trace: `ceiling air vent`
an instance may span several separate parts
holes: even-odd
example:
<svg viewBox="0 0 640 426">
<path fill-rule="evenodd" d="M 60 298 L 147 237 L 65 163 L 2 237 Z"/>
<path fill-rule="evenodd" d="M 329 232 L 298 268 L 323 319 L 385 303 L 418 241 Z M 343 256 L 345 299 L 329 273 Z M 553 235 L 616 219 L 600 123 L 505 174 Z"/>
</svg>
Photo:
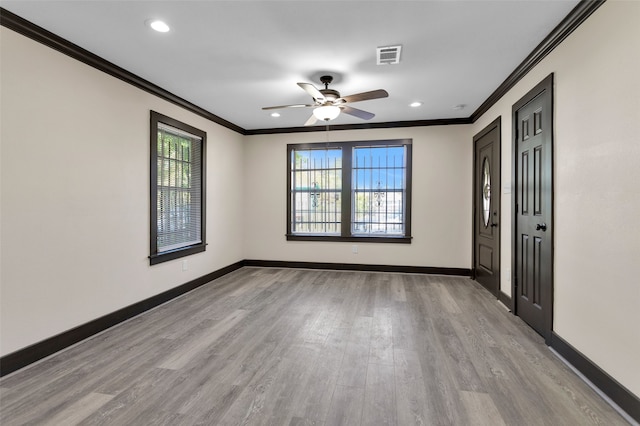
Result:
<svg viewBox="0 0 640 426">
<path fill-rule="evenodd" d="M 399 62 L 402 45 L 395 46 L 377 47 L 377 65 L 398 64 Z"/>
</svg>

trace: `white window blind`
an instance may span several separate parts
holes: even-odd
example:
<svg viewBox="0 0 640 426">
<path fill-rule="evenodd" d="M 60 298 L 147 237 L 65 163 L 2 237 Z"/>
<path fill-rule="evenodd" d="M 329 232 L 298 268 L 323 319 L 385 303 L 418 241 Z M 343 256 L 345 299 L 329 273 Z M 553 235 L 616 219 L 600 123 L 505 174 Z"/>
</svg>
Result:
<svg viewBox="0 0 640 426">
<path fill-rule="evenodd" d="M 202 148 L 203 140 L 199 137 L 167 125 L 163 123 L 158 123 L 157 154 L 157 248 L 158 254 L 202 243 Z"/>
</svg>

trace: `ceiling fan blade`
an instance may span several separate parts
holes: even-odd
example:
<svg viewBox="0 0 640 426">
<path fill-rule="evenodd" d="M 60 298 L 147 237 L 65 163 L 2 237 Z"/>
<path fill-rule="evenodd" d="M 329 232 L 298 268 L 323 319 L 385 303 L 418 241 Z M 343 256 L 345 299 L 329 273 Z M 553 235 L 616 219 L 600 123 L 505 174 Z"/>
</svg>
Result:
<svg viewBox="0 0 640 426">
<path fill-rule="evenodd" d="M 375 99 L 384 98 L 388 97 L 389 95 L 387 91 L 382 89 L 372 91 L 359 93 L 347 96 L 341 98 L 345 102 L 350 102 L 350 103 L 362 101 Z"/>
<path fill-rule="evenodd" d="M 298 108 L 309 107 L 313 107 L 316 105 L 302 104 L 296 104 L 292 105 L 285 105 L 277 106 L 263 107 L 262 110 L 282 109 L 285 108 Z"/>
<path fill-rule="evenodd" d="M 324 102 L 325 98 L 324 96 L 316 87 L 309 83 L 300 83 L 299 81 L 298 85 L 310 95 L 317 101 L 322 102 Z"/>
<path fill-rule="evenodd" d="M 343 105 L 345 106 L 340 106 L 340 108 L 344 113 L 355 116 L 362 119 L 367 120 L 372 119 L 375 115 L 375 114 L 355 108 L 349 106 Z"/>
<path fill-rule="evenodd" d="M 316 116 L 312 114 L 310 118 L 305 122 L 304 126 L 309 126 L 314 125 L 317 121 L 317 120 Z"/>
</svg>

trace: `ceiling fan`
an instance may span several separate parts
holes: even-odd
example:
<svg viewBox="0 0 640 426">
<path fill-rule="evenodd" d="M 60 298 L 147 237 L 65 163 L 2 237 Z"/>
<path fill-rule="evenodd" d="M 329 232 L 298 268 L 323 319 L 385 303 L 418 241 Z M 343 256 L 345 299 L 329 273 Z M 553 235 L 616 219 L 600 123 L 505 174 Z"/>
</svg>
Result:
<svg viewBox="0 0 640 426">
<path fill-rule="evenodd" d="M 296 83 L 312 97 L 315 103 L 311 104 L 301 104 L 264 107 L 261 109 L 266 110 L 288 108 L 314 108 L 313 113 L 304 126 L 314 125 L 317 120 L 328 121 L 335 119 L 342 112 L 366 120 L 373 118 L 375 114 L 345 105 L 351 103 L 362 101 L 388 97 L 388 92 L 381 89 L 341 97 L 339 92 L 327 87 L 333 81 L 333 77 L 327 75 L 320 78 L 321 82 L 325 85 L 325 89 L 318 89 L 313 85 L 309 83 Z"/>
</svg>

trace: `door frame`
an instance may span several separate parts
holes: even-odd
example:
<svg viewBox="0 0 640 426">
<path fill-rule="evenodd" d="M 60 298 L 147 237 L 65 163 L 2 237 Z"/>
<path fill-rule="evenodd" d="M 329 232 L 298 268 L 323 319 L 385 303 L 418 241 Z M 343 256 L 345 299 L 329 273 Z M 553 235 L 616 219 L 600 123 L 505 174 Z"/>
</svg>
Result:
<svg viewBox="0 0 640 426">
<path fill-rule="evenodd" d="M 498 202 L 498 208 L 499 220 L 498 225 L 495 229 L 497 242 L 498 271 L 497 276 L 498 284 L 495 295 L 500 300 L 501 286 L 501 236 L 500 228 L 502 220 L 501 217 L 501 196 L 502 192 L 501 187 L 502 183 L 501 164 L 502 162 L 501 139 L 502 134 L 501 129 L 501 116 L 499 116 L 473 137 L 473 181 L 472 194 L 473 200 L 472 255 L 472 278 L 476 280 L 476 267 L 478 254 L 476 249 L 477 245 L 477 216 L 479 207 L 477 202 L 476 191 L 477 186 L 476 147 L 478 141 L 487 134 L 497 128 L 498 137 L 497 139 L 498 163 L 491 166 L 497 171 L 499 184 L 496 191 L 492 190 L 491 197 L 492 202 L 495 196 Z"/>
<path fill-rule="evenodd" d="M 554 146 L 555 137 L 554 116 L 554 75 L 552 72 L 512 106 L 512 183 L 513 187 L 511 205 L 511 230 L 512 234 L 511 249 L 511 255 L 512 309 L 514 314 L 518 316 L 518 305 L 517 260 L 518 255 L 517 248 L 518 231 L 517 226 L 517 203 L 519 196 L 517 181 L 518 171 L 518 159 L 517 142 L 519 129 L 517 115 L 518 110 L 543 92 L 548 93 L 547 106 L 550 111 L 550 147 L 551 169 L 550 183 L 551 197 L 549 233 L 551 256 L 549 292 L 545 295 L 544 327 L 543 336 L 547 345 L 551 345 L 553 326 L 553 311 L 555 270 L 554 271 L 555 255 L 554 249 L 555 241 L 554 223 L 555 215 L 554 207 L 555 201 L 555 188 L 554 173 L 555 169 Z"/>
</svg>

